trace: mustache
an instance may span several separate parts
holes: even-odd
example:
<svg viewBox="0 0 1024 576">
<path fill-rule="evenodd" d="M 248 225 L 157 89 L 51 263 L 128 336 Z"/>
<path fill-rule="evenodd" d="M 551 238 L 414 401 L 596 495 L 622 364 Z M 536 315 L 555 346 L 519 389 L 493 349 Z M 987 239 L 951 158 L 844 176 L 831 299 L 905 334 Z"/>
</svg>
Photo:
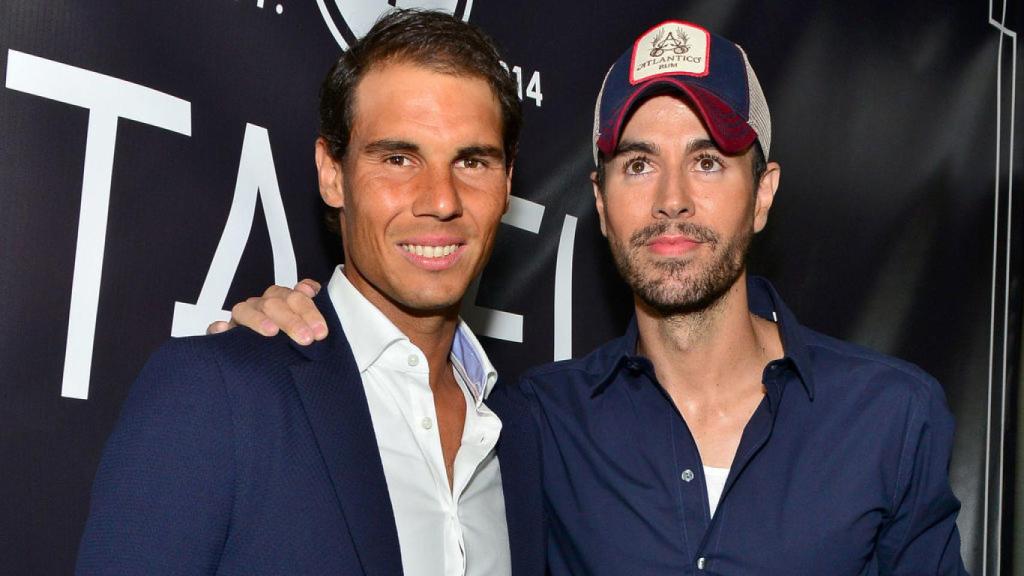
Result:
<svg viewBox="0 0 1024 576">
<path fill-rule="evenodd" d="M 709 228 L 688 222 L 669 222 L 664 221 L 651 224 L 633 233 L 630 238 L 630 246 L 637 248 L 641 248 L 656 237 L 669 234 L 682 235 L 697 241 L 714 244 L 719 243 L 719 235 Z"/>
</svg>

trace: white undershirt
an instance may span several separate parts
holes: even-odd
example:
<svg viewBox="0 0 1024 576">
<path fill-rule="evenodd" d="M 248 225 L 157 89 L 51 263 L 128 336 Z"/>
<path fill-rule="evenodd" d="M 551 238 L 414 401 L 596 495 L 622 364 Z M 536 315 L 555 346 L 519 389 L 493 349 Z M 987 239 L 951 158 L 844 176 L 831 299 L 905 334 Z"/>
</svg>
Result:
<svg viewBox="0 0 1024 576">
<path fill-rule="evenodd" d="M 707 490 L 711 516 L 713 517 L 715 513 L 730 470 L 729 468 L 719 468 L 703 466 L 704 473 Z"/>
<path fill-rule="evenodd" d="M 461 445 L 454 464 L 454 479 L 450 490 L 443 457 L 426 357 L 404 334 L 354 288 L 338 266 L 327 288 L 360 370 L 397 527 L 403 570 L 405 576 L 509 576 L 511 565 L 500 469 L 494 450 L 501 428 L 501 421 L 483 402 L 497 376 L 475 337 L 464 323 L 459 324 L 451 358 L 456 378 L 466 398 L 467 410 Z"/>
</svg>

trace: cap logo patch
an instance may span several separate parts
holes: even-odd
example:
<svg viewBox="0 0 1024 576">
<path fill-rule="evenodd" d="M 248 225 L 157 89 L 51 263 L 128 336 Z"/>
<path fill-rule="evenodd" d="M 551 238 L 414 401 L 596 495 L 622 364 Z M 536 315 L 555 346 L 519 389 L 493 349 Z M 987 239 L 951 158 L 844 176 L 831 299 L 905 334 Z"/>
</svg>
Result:
<svg viewBox="0 0 1024 576">
<path fill-rule="evenodd" d="M 652 39 L 653 48 L 650 52 L 650 57 L 655 58 L 662 56 L 667 50 L 671 50 L 675 55 L 682 55 L 689 51 L 690 47 L 687 43 L 689 38 L 682 29 L 678 29 L 674 32 L 670 30 L 666 37 L 663 29 L 659 29 Z M 674 33 L 678 31 L 678 38 L 675 37 Z"/>
<path fill-rule="evenodd" d="M 685 22 L 669 21 L 661 24 L 652 29 L 639 38 L 634 45 L 630 71 L 630 83 L 635 84 L 656 76 L 681 74 L 695 76 L 706 76 L 709 70 L 710 34 L 704 29 Z"/>
</svg>

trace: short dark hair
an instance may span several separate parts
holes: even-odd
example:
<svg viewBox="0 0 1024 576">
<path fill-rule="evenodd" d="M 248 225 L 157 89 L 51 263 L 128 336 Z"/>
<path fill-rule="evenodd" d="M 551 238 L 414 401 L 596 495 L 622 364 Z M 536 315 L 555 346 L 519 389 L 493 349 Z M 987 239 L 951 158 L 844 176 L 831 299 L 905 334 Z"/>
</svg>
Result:
<svg viewBox="0 0 1024 576">
<path fill-rule="evenodd" d="M 762 177 L 767 170 L 767 161 L 759 142 L 756 141 L 751 145 L 754 153 L 751 161 L 755 193 Z M 603 153 L 599 153 L 596 171 L 596 182 L 599 189 L 604 192 L 606 161 Z"/>
<path fill-rule="evenodd" d="M 362 78 L 376 66 L 389 62 L 407 62 L 445 74 L 483 79 L 488 82 L 501 108 L 503 139 L 506 169 L 511 167 L 517 154 L 522 115 L 517 86 L 508 71 L 501 65 L 499 52 L 494 42 L 478 28 L 444 12 L 419 9 L 393 9 L 379 19 L 366 35 L 354 43 L 340 56 L 326 76 L 320 91 L 320 118 L 319 135 L 327 142 L 330 155 L 337 161 L 344 159 L 351 136 L 355 91 Z M 337 232 L 338 209 L 331 209 L 326 212 L 328 227 Z"/>
</svg>

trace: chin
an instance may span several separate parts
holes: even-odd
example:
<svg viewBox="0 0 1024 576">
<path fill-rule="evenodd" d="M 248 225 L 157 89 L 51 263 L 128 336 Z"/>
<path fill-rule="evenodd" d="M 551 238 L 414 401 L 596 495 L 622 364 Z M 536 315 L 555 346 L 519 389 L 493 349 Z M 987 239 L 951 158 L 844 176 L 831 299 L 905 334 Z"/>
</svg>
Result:
<svg viewBox="0 0 1024 576">
<path fill-rule="evenodd" d="M 401 305 L 410 310 L 430 313 L 431 312 L 440 312 L 460 305 L 464 291 L 446 290 L 419 291 L 401 298 L 396 298 Z"/>
</svg>

